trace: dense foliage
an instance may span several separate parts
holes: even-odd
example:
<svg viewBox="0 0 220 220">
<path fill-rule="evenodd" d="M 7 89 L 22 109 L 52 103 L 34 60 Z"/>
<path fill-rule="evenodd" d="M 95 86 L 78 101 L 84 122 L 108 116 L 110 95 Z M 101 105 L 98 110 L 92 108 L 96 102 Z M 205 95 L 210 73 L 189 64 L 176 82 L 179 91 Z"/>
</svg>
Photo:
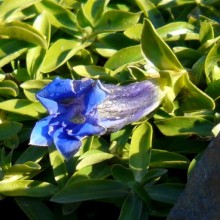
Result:
<svg viewBox="0 0 220 220">
<path fill-rule="evenodd" d="M 219 0 L 77 0 L 0 0 L 0 142 L 0 198 L 1 214 L 4 213 L 4 204 L 15 210 L 16 206 L 24 218 L 31 219 L 115 219 L 124 220 L 165 219 L 187 182 L 187 176 L 193 168 L 198 158 L 219 130 L 220 60 L 220 42 L 219 38 L 220 28 Z M 46 110 L 36 98 L 35 94 L 58 76 L 65 79 L 81 79 L 85 77 L 97 79 L 104 83 L 125 84 L 154 78 L 165 95 L 161 106 L 150 115 L 113 133 L 100 136 L 95 135 L 85 138 L 79 152 L 67 161 L 53 146 L 45 147 L 29 145 L 30 135 L 36 123 L 48 114 Z"/>
</svg>

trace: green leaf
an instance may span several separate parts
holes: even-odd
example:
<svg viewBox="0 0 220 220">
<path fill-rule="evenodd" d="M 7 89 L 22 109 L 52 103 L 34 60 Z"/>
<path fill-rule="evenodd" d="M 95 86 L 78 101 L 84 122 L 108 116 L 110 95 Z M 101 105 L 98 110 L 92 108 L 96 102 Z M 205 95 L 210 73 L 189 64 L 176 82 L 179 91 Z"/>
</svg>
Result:
<svg viewBox="0 0 220 220">
<path fill-rule="evenodd" d="M 1 81 L 0 84 L 0 95 L 2 96 L 7 96 L 5 97 L 9 96 L 7 95 L 15 97 L 18 96 L 19 92 L 17 84 L 14 81 L 10 80 L 3 80 L 5 81 Z"/>
<path fill-rule="evenodd" d="M 151 125 L 147 122 L 145 122 L 141 124 L 133 131 L 130 147 L 129 154 L 129 166 L 133 172 L 136 181 L 139 182 L 141 181 L 143 177 L 147 172 L 149 166 L 150 158 L 150 151 L 152 139 L 152 129 Z"/>
<path fill-rule="evenodd" d="M 181 91 L 179 96 L 180 98 L 180 109 L 185 112 L 189 112 L 205 110 L 212 110 L 215 108 L 215 104 L 212 98 L 210 97 L 205 93 L 201 90 L 196 87 L 190 80 L 188 74 L 184 74 L 183 76 L 184 82 L 183 87 Z"/>
<path fill-rule="evenodd" d="M 100 67 L 102 66 L 88 65 L 77 65 L 79 66 L 74 66 L 72 69 L 76 74 L 82 77 L 87 77 L 95 79 L 98 79 L 109 82 L 114 81 L 112 82 L 117 82 L 117 79 L 110 75 L 113 75 L 113 71 L 110 70 L 106 68 Z"/>
<path fill-rule="evenodd" d="M 167 136 L 184 135 L 193 135 L 193 134 L 201 136 L 208 136 L 212 135 L 211 130 L 214 126 L 214 123 L 203 118 L 196 116 L 176 116 L 174 117 L 155 121 L 156 126 L 157 126 L 162 133 Z"/>
<path fill-rule="evenodd" d="M 0 194 L 6 196 L 14 196 L 12 197 L 19 196 L 40 197 L 47 197 L 52 195 L 58 190 L 57 186 L 54 185 L 47 182 L 45 182 L 34 180 L 17 180 L 15 181 L 9 181 L 11 182 L 5 181 L 0 181 Z"/>
<path fill-rule="evenodd" d="M 44 156 L 48 153 L 48 148 L 46 147 L 42 147 L 30 146 L 24 151 L 23 151 L 21 155 L 17 158 L 16 163 L 17 164 L 21 164 L 25 163 L 29 161 L 38 162 L 42 160 Z"/>
<path fill-rule="evenodd" d="M 37 175 L 41 169 L 41 166 L 35 162 L 29 161 L 23 164 L 16 164 L 12 166 L 8 169 L 5 172 L 4 177 L 4 181 L 14 181 L 20 179 L 25 179 L 30 178 L 34 175 Z"/>
<path fill-rule="evenodd" d="M 120 10 L 108 10 L 110 11 L 106 11 L 96 24 L 94 28 L 94 33 L 98 33 L 120 31 L 126 30 L 128 28 L 136 24 L 138 21 L 140 17 L 140 13 L 133 13 Z"/>
<path fill-rule="evenodd" d="M 201 53 L 200 53 L 196 50 L 191 48 L 178 46 L 176 47 L 174 47 L 173 50 L 175 54 L 179 60 L 185 67 L 189 67 L 189 68 L 201 57 Z"/>
<path fill-rule="evenodd" d="M 219 74 L 219 68 L 220 50 L 219 51 L 220 45 L 220 40 L 218 40 L 212 47 L 208 54 L 207 55 L 205 62 L 205 71 L 207 83 L 213 82 L 214 81 L 220 79 Z"/>
<path fill-rule="evenodd" d="M 130 182 L 134 181 L 134 176 L 131 170 L 127 168 L 126 168 L 123 166 L 118 164 L 114 164 L 116 165 L 113 165 L 112 170 L 112 175 L 116 181 L 123 182 L 121 183 L 128 184 Z"/>
<path fill-rule="evenodd" d="M 143 203 L 142 202 L 137 196 L 133 194 L 129 194 L 125 200 L 122 207 L 119 218 L 118 220 L 139 220 L 140 218 Z"/>
<path fill-rule="evenodd" d="M 103 162 L 103 163 L 96 164 L 82 168 L 82 169 L 76 171 L 70 178 L 66 185 L 70 185 L 78 181 L 80 181 L 88 179 L 104 179 L 110 176 L 111 174 L 111 168 L 108 164 Z"/>
<path fill-rule="evenodd" d="M 2 67 L 14 60 L 20 56 L 27 50 L 27 46 L 28 46 L 26 42 L 22 41 L 15 40 L 11 39 L 0 39 L 0 67 Z"/>
<path fill-rule="evenodd" d="M 0 109 L 10 112 L 27 116 L 31 117 L 38 118 L 41 116 L 39 115 L 46 112 L 46 111 L 42 105 L 39 102 L 33 103 L 25 99 L 10 99 L 12 100 L 8 100 L 1 102 L 0 103 Z"/>
<path fill-rule="evenodd" d="M 47 50 L 39 46 L 35 46 L 37 47 L 30 48 L 28 51 L 26 58 L 26 62 L 28 71 L 31 78 L 35 78 L 39 79 L 41 77 L 40 72 L 40 68 L 43 60 Z M 38 15 L 38 16 L 35 20 L 34 24 L 33 25 L 44 37 L 45 35 L 48 44 L 49 46 L 50 41 L 51 29 L 49 21 L 47 16 L 45 12 L 41 13 L 43 14 Z"/>
<path fill-rule="evenodd" d="M 163 183 L 165 184 L 160 184 L 154 185 L 148 188 L 147 186 L 146 189 L 151 199 L 155 200 L 156 201 L 162 202 L 174 205 L 175 203 L 182 192 L 185 186 L 183 185 L 185 184 L 167 183 Z"/>
<path fill-rule="evenodd" d="M 50 164 L 53 170 L 54 178 L 57 183 L 59 187 L 63 187 L 66 183 L 68 179 L 68 175 L 66 166 L 65 162 L 65 158 L 57 151 L 54 145 L 48 147 L 49 151 Z"/>
<path fill-rule="evenodd" d="M 170 152 L 165 150 L 152 149 L 151 154 L 151 156 L 150 167 L 163 168 L 179 168 L 184 169 L 188 167 L 190 161 L 184 156 L 180 154 L 174 152 Z"/>
<path fill-rule="evenodd" d="M 211 83 L 209 83 L 209 84 L 205 90 L 206 95 L 207 94 L 215 100 L 219 99 L 220 97 L 219 91 L 220 85 L 220 79 L 215 81 Z"/>
<path fill-rule="evenodd" d="M 61 28 L 68 33 L 72 34 L 76 34 L 78 31 L 77 25 L 76 18 L 75 14 L 71 12 L 72 11 L 66 9 L 54 1 L 45 0 L 43 1 L 38 2 L 40 3 L 35 4 L 35 6 L 39 13 L 45 11 L 49 19 L 50 23 L 54 26 L 58 28 Z"/>
<path fill-rule="evenodd" d="M 83 180 L 68 185 L 65 187 L 51 198 L 51 201 L 58 203 L 66 203 L 84 201 L 96 199 L 107 198 L 115 198 L 124 196 L 128 193 L 128 189 L 124 184 L 111 180 Z"/>
<path fill-rule="evenodd" d="M 24 9 L 29 7 L 37 2 L 41 1 L 39 0 L 21 0 L 17 1 L 11 0 L 6 0 L 5 2 L 4 0 L 0 6 L 0 10 L 1 12 L 0 17 L 0 21 L 10 21 L 10 17 L 14 15 L 13 14 Z"/>
<path fill-rule="evenodd" d="M 162 39 L 166 41 L 174 41 L 182 39 L 183 40 L 199 40 L 199 35 L 196 30 L 196 26 L 193 25 L 187 22 L 179 21 L 175 22 L 171 22 L 157 29 L 157 32 Z"/>
<path fill-rule="evenodd" d="M 55 42 L 49 49 L 46 54 L 41 67 L 41 71 L 45 73 L 50 72 L 51 72 L 59 67 L 69 60 L 72 57 L 80 50 L 88 46 L 91 43 L 86 43 L 81 44 L 81 42 L 71 39 L 72 40 L 65 39 L 61 39 L 61 38 Z M 53 57 L 53 59 L 50 58 Z"/>
<path fill-rule="evenodd" d="M 96 40 L 92 45 L 93 50 L 102 56 L 108 58 L 115 54 L 118 51 L 124 48 L 136 45 L 138 43 L 131 39 L 130 39 L 120 32 L 115 32 L 117 33 L 108 33 L 98 34 Z"/>
<path fill-rule="evenodd" d="M 14 121 L 3 121 L 0 125 L 0 140 L 3 140 L 9 138 L 14 135 L 16 134 L 22 129 L 23 125 L 21 123 Z"/>
<path fill-rule="evenodd" d="M 136 182 L 131 182 L 130 181 L 129 186 L 136 195 L 145 203 L 146 207 L 146 208 L 149 212 L 151 208 L 151 203 L 150 198 L 147 191 L 146 191 L 142 185 Z"/>
<path fill-rule="evenodd" d="M 135 0 L 136 3 L 141 10 L 147 19 L 151 20 L 151 21 L 156 28 L 161 26 L 165 25 L 165 22 L 163 18 L 161 13 L 160 12 L 151 1 L 145 0 Z"/>
<path fill-rule="evenodd" d="M 200 31 L 199 36 L 201 44 L 202 44 L 211 39 L 214 38 L 214 31 L 212 26 L 208 20 L 203 20 L 205 21 L 200 21 Z"/>
<path fill-rule="evenodd" d="M 147 174 L 143 177 L 142 181 L 142 185 L 143 185 L 154 182 L 158 181 L 162 175 L 166 174 L 169 171 L 166 169 L 152 169 L 150 170 L 149 170 Z"/>
<path fill-rule="evenodd" d="M 92 150 L 88 151 L 82 155 L 79 159 L 80 160 L 82 160 L 77 164 L 76 169 L 79 170 L 87 166 L 93 165 L 94 164 L 99 163 L 103 161 L 108 160 L 114 157 L 114 155 L 112 154 L 107 153 L 97 150 Z"/>
<path fill-rule="evenodd" d="M 120 156 L 122 155 L 124 148 L 130 137 L 132 131 L 132 127 L 128 126 L 125 127 L 116 132 L 112 133 L 111 132 L 111 137 L 110 137 L 112 144 L 114 148 L 112 150 L 111 148 L 111 152 L 115 153 Z"/>
<path fill-rule="evenodd" d="M 89 0 L 91 1 L 87 1 L 83 6 L 82 9 L 84 13 L 84 14 L 93 26 L 96 24 L 103 15 L 104 12 L 107 5 L 110 0 Z"/>
<path fill-rule="evenodd" d="M 136 23 L 138 24 L 132 26 L 132 27 L 129 28 L 124 31 L 124 35 L 131 39 L 139 42 L 141 40 L 141 36 L 143 29 L 143 24 L 140 23 Z"/>
<path fill-rule="evenodd" d="M 4 36 L 8 36 L 9 38 L 21 40 L 37 45 L 41 46 L 43 48 L 47 48 L 47 43 L 43 35 L 38 31 L 30 25 L 27 24 L 22 22 L 17 21 L 13 21 L 9 23 L 7 23 L 5 24 L 0 26 L 0 35 Z"/>
<path fill-rule="evenodd" d="M 21 209 L 28 217 L 29 219 L 36 220 L 45 219 L 49 220 L 53 220 L 53 214 L 52 212 L 44 202 L 36 198 L 22 197 L 16 197 L 15 200 L 17 204 Z"/>
<path fill-rule="evenodd" d="M 184 70 L 181 64 L 178 60 L 175 55 L 169 47 L 161 38 L 158 34 L 149 20 L 145 19 L 144 24 L 143 30 L 141 38 L 141 47 L 143 55 L 146 59 L 151 61 L 158 69 L 163 70 L 171 70 L 181 72 Z"/>
<path fill-rule="evenodd" d="M 139 61 L 143 60 L 143 57 L 141 53 L 141 49 L 139 45 L 135 45 L 137 46 L 132 46 L 124 48 L 115 53 L 113 56 L 108 59 L 104 66 L 106 68 L 113 70 L 117 69 L 117 68 L 125 66 L 129 64 L 135 63 Z"/>
<path fill-rule="evenodd" d="M 190 74 L 190 78 L 193 83 L 197 86 L 204 85 L 206 80 L 204 76 L 204 65 L 206 57 L 205 55 L 204 55 L 200 57 L 193 65 L 191 69 L 192 69 L 192 74 Z"/>
</svg>

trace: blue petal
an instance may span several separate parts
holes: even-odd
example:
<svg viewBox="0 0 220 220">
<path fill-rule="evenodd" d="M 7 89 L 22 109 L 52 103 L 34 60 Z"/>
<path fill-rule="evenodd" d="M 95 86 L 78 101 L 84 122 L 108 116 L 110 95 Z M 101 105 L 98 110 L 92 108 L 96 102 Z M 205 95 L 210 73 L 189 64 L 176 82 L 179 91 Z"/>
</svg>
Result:
<svg viewBox="0 0 220 220">
<path fill-rule="evenodd" d="M 32 131 L 30 139 L 30 144 L 33 145 L 44 146 L 48 146 L 52 144 L 52 139 L 49 135 L 48 133 L 49 127 L 48 125 L 51 119 L 51 116 L 48 116 L 42 119 L 43 120 L 38 121 Z"/>
<path fill-rule="evenodd" d="M 66 128 L 61 128 L 57 130 L 56 131 L 53 136 L 54 140 L 54 143 L 58 151 L 67 159 L 71 158 L 79 149 L 79 148 L 81 145 L 82 144 L 80 139 L 76 137 L 70 136 L 67 133 L 65 129 Z"/>
<path fill-rule="evenodd" d="M 37 99 L 43 104 L 50 114 L 53 114 L 59 112 L 65 112 L 66 108 L 66 100 L 69 101 L 69 99 L 73 99 L 76 94 L 73 87 L 73 81 L 69 79 L 61 79 L 58 77 L 55 79 L 41 90 L 36 94 Z"/>
<path fill-rule="evenodd" d="M 89 89 L 85 94 L 85 100 L 84 100 L 86 112 L 90 111 L 91 110 L 95 107 L 102 103 L 106 98 L 108 93 L 107 91 L 102 85 L 98 79 L 97 81 L 93 81 Z"/>
<path fill-rule="evenodd" d="M 102 135 L 106 132 L 106 128 L 102 126 L 99 120 L 98 116 L 97 111 L 93 110 L 95 111 L 91 112 L 89 116 L 87 116 L 86 120 L 84 123 L 80 124 L 70 123 L 67 127 L 67 128 L 69 131 L 69 135 L 74 136 L 78 136 L 83 138 L 87 136 L 94 135 Z"/>
</svg>

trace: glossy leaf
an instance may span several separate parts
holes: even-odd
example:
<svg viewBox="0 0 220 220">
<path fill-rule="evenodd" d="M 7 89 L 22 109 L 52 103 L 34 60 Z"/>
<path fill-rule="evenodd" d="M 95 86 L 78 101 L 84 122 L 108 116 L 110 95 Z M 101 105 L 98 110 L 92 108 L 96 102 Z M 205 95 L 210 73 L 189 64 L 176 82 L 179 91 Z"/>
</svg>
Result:
<svg viewBox="0 0 220 220">
<path fill-rule="evenodd" d="M 131 26 L 133 27 L 128 28 L 124 31 L 124 35 L 125 35 L 129 38 L 131 39 L 139 42 L 141 40 L 141 36 L 143 29 L 143 24 L 141 23 L 136 23 L 138 24 Z"/>
<path fill-rule="evenodd" d="M 126 65 L 130 64 L 143 60 L 143 57 L 141 53 L 141 49 L 139 45 L 135 46 L 131 46 L 126 48 L 124 48 L 120 50 L 107 60 L 107 61 L 104 66 L 104 67 L 109 69 L 114 70 L 120 67 L 122 67 Z"/>
<path fill-rule="evenodd" d="M 84 201 L 96 199 L 107 198 L 121 197 L 126 195 L 128 191 L 127 187 L 123 184 L 112 180 L 83 180 L 68 185 L 65 187 L 60 191 L 53 196 L 52 195 L 51 201 L 58 203 L 66 203 Z"/>
<path fill-rule="evenodd" d="M 180 103 L 180 107 L 182 111 L 186 112 L 190 112 L 202 110 L 208 109 L 206 110 L 212 110 L 215 108 L 215 104 L 212 98 L 210 97 L 205 93 L 201 90 L 196 87 L 190 80 L 188 75 L 184 73 L 183 77 L 184 81 L 184 85 L 181 91 L 180 96 L 181 98 Z"/>
<path fill-rule="evenodd" d="M 124 148 L 130 137 L 132 130 L 132 128 L 128 126 L 124 128 L 123 128 L 118 131 L 111 134 L 111 141 L 114 147 L 111 151 L 112 153 L 112 151 L 119 155 L 120 156 L 122 155 Z"/>
<path fill-rule="evenodd" d="M 184 188 L 184 186 L 183 184 L 167 183 L 163 183 L 165 184 L 160 184 L 154 185 L 146 189 L 149 195 L 153 200 L 170 204 L 175 204 L 175 203 L 182 192 Z"/>
<path fill-rule="evenodd" d="M 78 170 L 71 176 L 66 185 L 70 185 L 78 181 L 86 180 L 91 179 L 104 179 L 110 176 L 111 174 L 111 167 L 106 164 L 108 163 L 99 163 L 101 164 L 96 164 L 89 166 L 87 166 L 79 170 Z"/>
<path fill-rule="evenodd" d="M 155 5 L 150 1 L 144 0 L 135 0 L 135 1 L 147 19 L 148 18 L 152 22 L 155 27 L 156 28 L 164 25 L 165 23 L 165 22 L 162 15 Z"/>
<path fill-rule="evenodd" d="M 83 8 L 82 8 L 85 15 L 92 25 L 93 26 L 99 21 L 100 17 L 102 17 L 106 7 L 109 1 L 110 0 L 89 0 L 91 1 L 87 1 L 83 6 Z"/>
<path fill-rule="evenodd" d="M 135 193 L 137 196 L 138 197 L 144 202 L 146 206 L 145 205 L 146 210 L 150 212 L 151 208 L 151 203 L 150 198 L 147 191 L 146 191 L 142 185 L 136 182 L 131 182 L 130 181 L 129 186 L 132 190 L 134 194 Z"/>
<path fill-rule="evenodd" d="M 75 34 L 78 30 L 77 25 L 76 18 L 75 14 L 68 10 L 63 7 L 54 1 L 45 0 L 43 1 L 38 2 L 40 3 L 35 4 L 36 9 L 40 12 L 44 11 L 47 13 L 49 20 L 53 26 L 58 27 L 56 28 L 61 28 L 68 33 L 73 34 Z"/>
<path fill-rule="evenodd" d="M 168 170 L 166 169 L 153 169 L 149 170 L 147 174 L 143 177 L 142 182 L 142 184 L 149 184 L 147 183 L 151 184 L 151 182 L 154 182 L 160 179 L 160 177 L 168 172 Z M 153 155 L 154 157 L 154 152 Z"/>
<path fill-rule="evenodd" d="M 1 14 L 0 17 L 0 21 L 10 21 L 10 17 L 15 13 L 24 9 L 40 1 L 41 0 L 21 0 L 17 1 L 11 0 L 6 0 L 8 1 L 3 1 L 3 2 L 0 7 Z"/>
<path fill-rule="evenodd" d="M 200 40 L 201 44 L 202 44 L 211 39 L 214 38 L 214 31 L 212 25 L 206 20 L 200 22 L 200 27 L 201 25 L 199 36 L 200 34 Z"/>
<path fill-rule="evenodd" d="M 22 22 L 17 21 L 13 21 L 9 23 L 7 23 L 5 24 L 0 26 L 0 35 L 4 36 L 8 36 L 9 38 L 21 40 L 37 45 L 42 46 L 40 47 L 45 48 L 47 47 L 47 43 L 43 35 L 38 31 L 30 25 L 27 24 Z"/>
<path fill-rule="evenodd" d="M 138 43 L 128 37 L 126 37 L 123 33 L 119 32 L 115 32 L 117 33 L 109 33 L 99 34 L 96 39 L 96 41 L 92 44 L 92 48 L 99 54 L 104 57 L 109 58 L 115 54 L 115 53 L 124 48 L 136 45 Z"/>
<path fill-rule="evenodd" d="M 47 182 L 38 181 L 36 180 L 18 180 L 14 181 L 10 181 L 12 182 L 4 181 L 0 181 L 0 194 L 1 194 L 5 196 L 14 196 L 12 197 L 19 196 L 40 197 L 47 197 L 52 195 L 58 190 L 57 186 L 54 185 Z"/>
<path fill-rule="evenodd" d="M 0 95 L 3 96 L 11 96 L 15 97 L 18 96 L 19 92 L 17 84 L 13 81 L 9 80 L 5 80 L 1 82 L 0 83 Z"/>
<path fill-rule="evenodd" d="M 149 20 L 145 19 L 144 24 L 143 30 L 141 38 L 141 47 L 143 55 L 146 59 L 151 61 L 158 69 L 163 70 L 171 70 L 180 72 L 184 70 L 182 66 L 172 51 L 166 43 L 162 40 Z"/>
<path fill-rule="evenodd" d="M 82 155 L 79 159 L 80 161 L 77 165 L 76 169 L 79 170 L 87 166 L 102 162 L 103 161 L 108 160 L 114 157 L 114 155 L 112 154 L 107 153 L 99 151 L 100 150 L 92 150 L 88 151 Z"/>
<path fill-rule="evenodd" d="M 41 77 L 40 74 L 40 68 L 43 60 L 47 50 L 41 47 L 37 46 L 33 48 L 30 48 L 28 51 L 26 60 L 27 64 L 27 68 L 31 78 L 37 78 L 37 79 Z M 48 44 L 49 46 L 50 40 L 50 35 L 51 29 L 49 21 L 47 16 L 45 12 L 41 14 L 35 19 L 35 21 L 33 25 L 44 37 L 45 35 Z"/>
<path fill-rule="evenodd" d="M 72 57 L 80 50 L 84 48 L 90 44 L 88 43 L 86 43 L 82 44 L 78 41 L 71 39 L 72 40 L 63 39 L 59 39 L 50 47 L 46 54 L 41 67 L 41 71 L 45 73 L 50 72 L 56 69 L 62 65 L 66 62 Z M 53 59 L 50 58 L 53 57 Z"/>
<path fill-rule="evenodd" d="M 208 54 L 207 55 L 205 62 L 205 71 L 207 83 L 213 82 L 214 81 L 220 79 L 219 74 L 219 67 L 218 63 L 220 58 L 219 48 L 220 44 L 220 40 L 218 40 L 212 47 Z"/>
<path fill-rule="evenodd" d="M 0 103 L 0 109 L 10 112 L 23 115 L 32 117 L 37 118 L 39 117 L 41 113 L 45 113 L 46 111 L 43 106 L 39 103 L 32 103 L 29 101 L 25 99 L 10 99 L 12 100 L 7 100 Z"/>
<path fill-rule="evenodd" d="M 95 25 L 94 30 L 95 33 L 107 32 L 112 31 L 110 32 L 117 31 L 121 31 L 125 30 L 130 27 L 136 24 L 138 21 L 140 17 L 140 13 L 133 13 L 124 11 L 116 10 L 110 10 L 105 12 L 97 24 Z"/>
<path fill-rule="evenodd" d="M 219 91 L 220 85 L 220 79 L 218 80 L 217 80 L 209 84 L 206 89 L 205 92 L 211 97 L 215 100 L 219 99 L 220 97 Z"/>
<path fill-rule="evenodd" d="M 182 155 L 177 153 L 171 152 L 165 151 L 167 150 L 152 149 L 151 156 L 150 167 L 163 168 L 179 168 L 184 169 L 188 167 L 190 161 L 189 160 L 189 159 Z"/>
<path fill-rule="evenodd" d="M 54 178 L 57 183 L 59 187 L 63 187 L 66 183 L 68 179 L 68 175 L 66 166 L 65 162 L 65 158 L 56 150 L 55 145 L 54 147 L 53 145 L 49 147 L 49 152 L 50 164 L 53 170 Z"/>
<path fill-rule="evenodd" d="M 175 22 L 172 22 L 165 25 L 157 29 L 157 32 L 161 38 L 165 41 L 176 41 L 181 39 L 184 40 L 199 40 L 199 34 L 197 33 L 196 26 L 193 25 L 187 22 L 179 21 Z"/>
<path fill-rule="evenodd" d="M 129 194 L 125 200 L 122 207 L 119 218 L 117 219 L 122 220 L 139 220 L 140 218 L 141 213 L 142 209 L 142 205 L 143 205 L 141 200 L 135 195 L 131 194 Z"/>
<path fill-rule="evenodd" d="M 77 65 L 79 66 L 75 66 L 72 68 L 74 72 L 78 75 L 82 77 L 87 77 L 95 79 L 99 79 L 101 80 L 111 82 L 109 81 L 117 82 L 117 79 L 110 75 L 113 75 L 113 72 L 110 70 L 106 68 L 100 67 L 102 66 L 88 65 Z"/>
<path fill-rule="evenodd" d="M 214 124 L 214 123 L 205 119 L 200 117 L 186 116 L 178 116 L 170 118 L 159 120 L 158 119 L 155 123 L 156 125 L 164 135 L 170 136 L 181 135 L 190 135 L 195 134 L 201 136 L 210 136 L 211 134 L 211 129 L 213 128 Z"/>
<path fill-rule="evenodd" d="M 132 135 L 129 153 L 129 166 L 133 172 L 134 174 L 135 180 L 140 182 L 145 174 L 147 173 L 147 170 L 149 166 L 150 158 L 150 152 L 152 137 L 152 129 L 151 125 L 147 122 L 145 122 L 138 126 L 134 131 Z"/>
<path fill-rule="evenodd" d="M 0 140 L 3 140 L 8 138 L 16 134 L 21 130 L 23 125 L 21 123 L 13 121 L 5 121 L 0 124 Z"/>
<path fill-rule="evenodd" d="M 20 179 L 27 179 L 28 177 L 31 178 L 33 174 L 34 175 L 37 175 L 41 169 L 41 166 L 35 162 L 29 161 L 23 164 L 16 164 L 11 167 L 8 169 L 6 171 L 4 175 L 4 181 L 12 181 Z"/>
<path fill-rule="evenodd" d="M 134 181 L 134 177 L 132 171 L 129 169 L 120 165 L 116 164 L 112 167 L 112 174 L 115 180 L 121 182 L 125 184 L 129 184 L 127 183 Z"/>
<path fill-rule="evenodd" d="M 42 160 L 44 156 L 48 153 L 48 148 L 44 147 L 30 146 L 17 158 L 16 163 L 17 164 L 21 164 L 25 163 L 29 161 L 38 162 Z"/>
<path fill-rule="evenodd" d="M 11 39 L 0 39 L 0 67 L 2 67 L 9 63 L 10 62 L 14 60 L 20 56 L 24 53 L 25 53 L 28 47 L 27 43 L 26 43 L 23 41 L 18 41 Z"/>
</svg>

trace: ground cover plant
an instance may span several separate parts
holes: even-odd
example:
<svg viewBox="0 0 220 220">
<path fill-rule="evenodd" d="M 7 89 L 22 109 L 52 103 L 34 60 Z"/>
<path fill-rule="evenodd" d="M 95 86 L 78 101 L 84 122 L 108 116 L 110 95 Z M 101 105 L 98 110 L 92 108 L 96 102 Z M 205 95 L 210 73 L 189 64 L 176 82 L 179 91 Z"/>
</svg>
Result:
<svg viewBox="0 0 220 220">
<path fill-rule="evenodd" d="M 216 0 L 91 0 L 6 0 L 0 2 L 0 142 L 0 206 L 1 214 L 10 217 L 11 213 L 6 212 L 5 206 L 18 212 L 18 219 L 117 219 L 121 220 L 146 219 L 165 219 L 182 191 L 187 181 L 187 177 L 209 143 L 219 133 L 219 118 L 220 74 L 219 63 L 220 3 Z M 36 95 L 56 79 L 80 81 L 87 77 L 97 83 L 124 86 L 136 82 L 151 81 L 160 88 L 160 96 L 152 100 L 159 103 L 144 117 L 126 124 L 118 130 L 113 130 L 107 133 L 97 132 L 82 138 L 79 149 L 71 155 L 67 154 L 62 155 L 63 149 L 57 151 L 57 145 L 51 142 L 49 147 L 41 147 L 29 141 L 36 123 L 48 117 L 50 106 L 44 107 Z M 133 105 L 132 101 L 123 108 L 124 112 Z M 144 90 L 146 97 L 152 98 L 152 94 Z M 112 105 L 112 113 L 118 108 Z"/>
</svg>

